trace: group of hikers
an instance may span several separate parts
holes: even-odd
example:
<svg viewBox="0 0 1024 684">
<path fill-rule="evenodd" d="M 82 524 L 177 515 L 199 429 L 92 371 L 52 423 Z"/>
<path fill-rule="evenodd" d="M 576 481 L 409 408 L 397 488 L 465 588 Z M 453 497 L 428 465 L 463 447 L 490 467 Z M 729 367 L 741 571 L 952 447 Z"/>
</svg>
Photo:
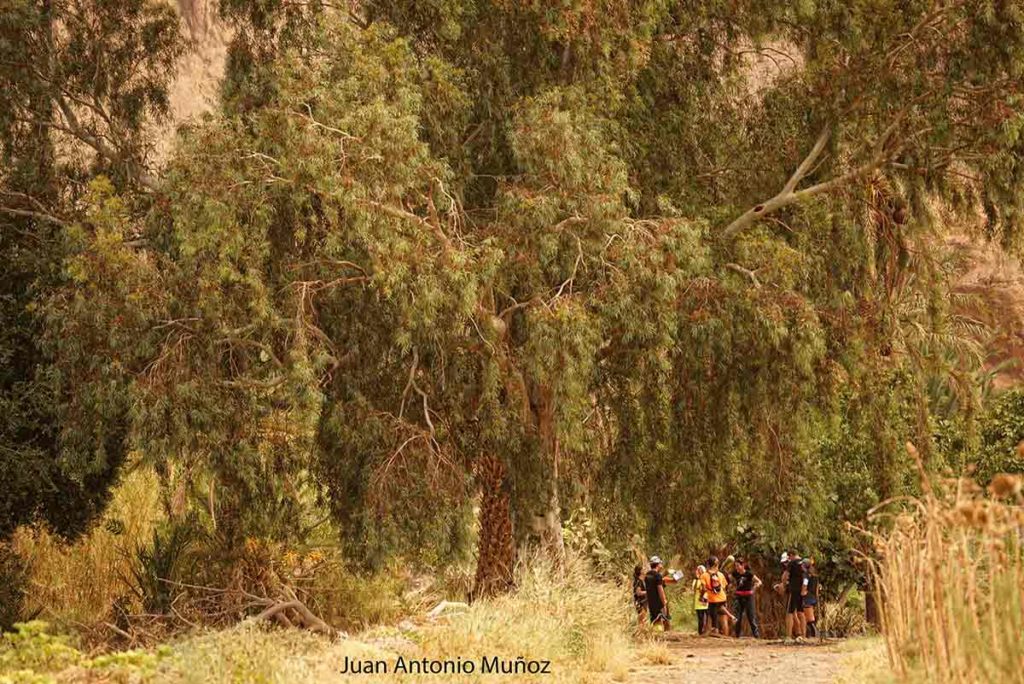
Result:
<svg viewBox="0 0 1024 684">
<path fill-rule="evenodd" d="M 722 564 L 715 555 L 695 568 L 691 586 L 697 632 L 701 635 L 742 636 L 744 618 L 748 623 L 751 636 L 760 638 L 761 632 L 756 609 L 755 594 L 764 583 L 752 570 L 746 559 L 729 555 Z M 816 610 L 818 603 L 818 579 L 814 559 L 802 557 L 792 549 L 781 555 L 781 581 L 772 587 L 786 602 L 785 638 L 817 637 Z M 648 620 L 656 629 L 671 630 L 671 618 L 665 585 L 680 583 L 684 576 L 682 572 L 666 570 L 661 558 L 653 555 L 649 560 L 649 569 L 645 575 L 640 564 L 633 569 L 633 597 L 641 629 Z M 729 593 L 733 596 L 734 612 L 730 610 Z"/>
</svg>

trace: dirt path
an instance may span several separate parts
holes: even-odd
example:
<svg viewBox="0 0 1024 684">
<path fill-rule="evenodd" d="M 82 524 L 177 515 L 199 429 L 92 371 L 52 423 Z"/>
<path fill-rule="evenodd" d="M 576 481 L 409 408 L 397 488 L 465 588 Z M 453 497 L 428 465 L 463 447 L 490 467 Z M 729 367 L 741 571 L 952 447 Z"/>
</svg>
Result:
<svg viewBox="0 0 1024 684">
<path fill-rule="evenodd" d="M 661 684 L 743 682 L 801 684 L 867 681 L 869 673 L 863 669 L 884 669 L 884 655 L 878 643 L 868 641 L 803 644 L 786 644 L 776 641 L 737 640 L 673 635 L 648 648 L 644 665 L 634 668 L 628 681 L 632 684 Z"/>
</svg>

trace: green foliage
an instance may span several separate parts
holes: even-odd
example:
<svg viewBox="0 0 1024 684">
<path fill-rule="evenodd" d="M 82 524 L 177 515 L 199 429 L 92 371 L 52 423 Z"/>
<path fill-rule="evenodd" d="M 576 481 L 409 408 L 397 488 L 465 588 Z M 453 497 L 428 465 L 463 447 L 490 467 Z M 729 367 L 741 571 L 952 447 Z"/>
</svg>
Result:
<svg viewBox="0 0 1024 684">
<path fill-rule="evenodd" d="M 14 625 L 14 631 L 2 633 L 3 641 L 0 647 L 0 672 L 30 671 L 47 672 L 54 672 L 79 662 L 83 658 L 82 653 L 71 645 L 69 636 L 48 634 L 49 625 L 42 621 L 35 620 Z"/>
<path fill-rule="evenodd" d="M 702 553 L 741 536 L 759 549 L 799 542 L 845 564 L 851 541 L 838 523 L 913 488 L 916 476 L 902 445 L 915 440 L 931 469 L 946 465 L 932 443 L 936 417 L 968 423 L 976 404 L 977 331 L 948 305 L 950 271 L 936 245 L 931 205 L 987 203 L 993 234 L 1012 244 L 1018 210 L 1019 79 L 1024 68 L 1024 33 L 1016 6 L 976 0 L 934 8 L 933 3 L 586 2 L 562 6 L 506 1 L 367 2 L 346 15 L 318 2 L 221 2 L 233 36 L 221 100 L 213 112 L 181 131 L 167 166 L 154 176 L 146 165 L 146 122 L 165 113 L 167 74 L 182 50 L 166 7 L 148 2 L 70 1 L 14 4 L 1 25 L 3 57 L 40 66 L 0 71 L 3 88 L 4 217 L 47 242 L 24 259 L 25 240 L 2 238 L 29 293 L 5 288 L 0 307 L 17 332 L 0 338 L 0 354 L 16 360 L 16 374 L 0 376 L 6 428 L 30 463 L 4 507 L 4 531 L 46 508 L 32 480 L 63 477 L 90 493 L 83 521 L 99 509 L 129 446 L 162 475 L 169 514 L 200 516 L 226 550 L 253 538 L 301 544 L 329 510 L 351 560 L 378 567 L 397 551 L 439 564 L 464 555 L 478 465 L 486 454 L 503 463 L 517 539 L 560 543 L 562 511 L 585 505 L 606 540 L 644 532 L 649 543 Z M 58 163 L 50 135 L 82 148 L 87 164 Z M 44 39 L 54 20 L 67 28 L 56 42 Z M 87 68 L 112 61 L 108 74 L 93 78 Z"/>
<path fill-rule="evenodd" d="M 131 650 L 99 655 L 91 659 L 72 645 L 69 636 L 50 633 L 50 627 L 46 622 L 35 620 L 16 624 L 13 631 L 4 633 L 0 648 L 0 684 L 47 684 L 57 681 L 56 674 L 71 667 L 80 667 L 94 672 L 97 676 L 115 681 L 137 681 L 152 675 L 160 664 L 174 654 L 170 646 L 161 645 L 152 650 Z"/>
<path fill-rule="evenodd" d="M 97 310 L 86 313 L 84 292 L 72 294 L 93 265 L 80 264 L 80 274 L 64 268 L 82 238 L 98 228 L 106 251 L 115 250 L 114 240 L 135 238 L 124 217 L 143 208 L 125 198 L 111 199 L 112 194 L 155 184 L 144 161 L 152 144 L 146 124 L 168 112 L 167 86 L 184 48 L 176 15 L 168 4 L 148 1 L 62 0 L 33 1 L 7 0 L 0 4 L 0 257 L 6 265 L 0 291 L 3 322 L 0 338 L 0 473 L 6 485 L 0 499 L 0 536 L 7 536 L 17 525 L 42 517 L 62 534 L 79 535 L 105 506 L 125 454 L 129 435 L 123 379 L 129 360 L 109 354 L 110 340 L 100 339 L 112 330 L 131 336 L 136 332 L 108 308 L 117 296 L 135 285 L 130 281 L 115 285 L 127 263 L 106 263 L 102 274 L 114 288 L 107 298 L 98 293 Z M 97 186 L 89 181 L 103 173 L 113 181 Z"/>
<path fill-rule="evenodd" d="M 979 429 L 980 447 L 976 462 L 977 467 L 976 476 L 983 483 L 988 481 L 995 475 L 1002 472 L 1015 473 L 1024 473 L 1024 450 L 1020 446 L 1024 441 L 1024 391 L 1018 389 L 1007 391 L 993 398 L 981 419 Z"/>
<path fill-rule="evenodd" d="M 140 547 L 136 549 L 131 570 L 132 578 L 127 582 L 139 599 L 146 613 L 160 615 L 164 615 L 169 613 L 176 597 L 182 592 L 178 581 L 192 576 L 185 564 L 190 560 L 188 554 L 195 536 L 194 530 L 188 524 L 172 524 L 163 529 L 157 528 L 153 529 L 152 544 L 148 547 Z"/>
</svg>

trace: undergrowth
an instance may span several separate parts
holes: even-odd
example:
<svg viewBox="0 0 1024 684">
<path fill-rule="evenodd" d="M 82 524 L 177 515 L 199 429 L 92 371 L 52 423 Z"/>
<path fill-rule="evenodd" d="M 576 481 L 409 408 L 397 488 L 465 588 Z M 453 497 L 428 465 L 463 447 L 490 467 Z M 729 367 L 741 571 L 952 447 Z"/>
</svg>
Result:
<svg viewBox="0 0 1024 684">
<path fill-rule="evenodd" d="M 44 623 L 24 624 L 0 646 L 0 682 L 149 682 L 158 684 L 327 682 L 366 681 L 365 675 L 341 676 L 343 657 L 383 659 L 392 664 L 397 657 L 474 660 L 495 656 L 513 661 L 520 655 L 533 660 L 550 660 L 550 674 L 534 676 L 480 675 L 444 676 L 445 682 L 514 681 L 576 682 L 624 680 L 636 651 L 628 629 L 634 624 L 626 596 L 620 587 L 594 578 L 585 562 L 571 560 L 561 569 L 537 558 L 519 569 L 517 590 L 513 594 L 482 601 L 434 620 L 421 616 L 393 627 L 374 627 L 358 634 L 334 639 L 248 620 L 225 630 L 199 632 L 153 649 L 125 651 L 90 658 L 66 637 L 49 634 Z M 437 675 L 410 676 L 387 676 L 387 681 L 403 682 L 440 681 Z"/>
</svg>

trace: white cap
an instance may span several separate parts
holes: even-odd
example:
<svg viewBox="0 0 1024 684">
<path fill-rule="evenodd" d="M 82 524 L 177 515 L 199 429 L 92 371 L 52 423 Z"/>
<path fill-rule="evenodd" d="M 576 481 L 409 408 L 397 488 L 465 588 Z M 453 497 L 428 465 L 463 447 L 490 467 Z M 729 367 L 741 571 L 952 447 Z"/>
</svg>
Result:
<svg viewBox="0 0 1024 684">
<path fill-rule="evenodd" d="M 656 555 L 651 557 L 649 562 L 653 565 L 660 564 L 662 564 L 663 561 Z"/>
<path fill-rule="evenodd" d="M 788 552 L 783 552 L 780 559 L 780 563 L 784 563 L 788 561 L 789 559 Z"/>
</svg>

